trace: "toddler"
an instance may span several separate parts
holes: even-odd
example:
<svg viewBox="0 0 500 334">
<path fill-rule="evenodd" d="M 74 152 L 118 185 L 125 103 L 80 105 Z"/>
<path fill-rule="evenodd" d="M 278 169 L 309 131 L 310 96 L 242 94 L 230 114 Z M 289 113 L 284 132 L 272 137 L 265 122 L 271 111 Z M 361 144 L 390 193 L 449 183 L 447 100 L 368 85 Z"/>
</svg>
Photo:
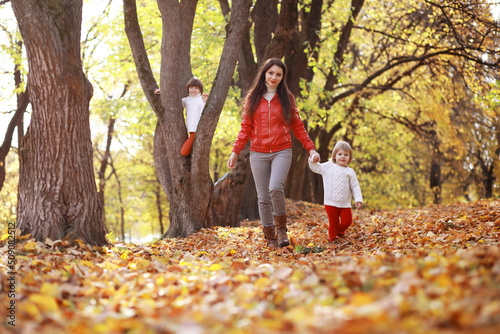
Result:
<svg viewBox="0 0 500 334">
<path fill-rule="evenodd" d="M 315 173 L 322 175 L 324 188 L 324 203 L 329 221 L 329 242 L 339 243 L 341 239 L 352 222 L 351 201 L 352 197 L 354 197 L 356 209 L 361 209 L 363 201 L 359 183 L 354 170 L 347 166 L 352 160 L 352 150 L 350 145 L 344 141 L 338 141 L 334 147 L 331 160 L 324 163 L 320 163 L 309 160 L 310 169 Z"/>
</svg>

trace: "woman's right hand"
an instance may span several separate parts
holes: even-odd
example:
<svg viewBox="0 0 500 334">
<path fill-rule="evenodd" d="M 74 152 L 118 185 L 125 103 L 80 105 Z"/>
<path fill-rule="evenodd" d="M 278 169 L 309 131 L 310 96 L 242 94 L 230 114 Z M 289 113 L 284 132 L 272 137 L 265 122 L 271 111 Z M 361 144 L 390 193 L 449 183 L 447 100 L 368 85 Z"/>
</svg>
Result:
<svg viewBox="0 0 500 334">
<path fill-rule="evenodd" d="M 234 152 L 232 152 L 228 160 L 227 165 L 228 168 L 233 169 L 236 167 L 236 162 L 238 155 Z"/>
</svg>

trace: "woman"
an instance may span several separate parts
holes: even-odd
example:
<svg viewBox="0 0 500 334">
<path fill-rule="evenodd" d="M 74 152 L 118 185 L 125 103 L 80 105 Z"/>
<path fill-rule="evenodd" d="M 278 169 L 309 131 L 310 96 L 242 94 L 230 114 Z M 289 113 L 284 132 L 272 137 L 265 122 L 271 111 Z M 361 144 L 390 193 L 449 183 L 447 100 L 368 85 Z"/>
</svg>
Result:
<svg viewBox="0 0 500 334">
<path fill-rule="evenodd" d="M 292 141 L 290 133 L 290 129 L 308 152 L 312 161 L 320 161 L 319 155 L 315 150 L 314 144 L 309 137 L 299 116 L 293 95 L 289 92 L 286 82 L 286 66 L 279 58 L 270 58 L 263 63 L 244 101 L 244 108 L 242 124 L 227 165 L 230 169 L 234 169 L 238 155 L 245 146 L 248 140 L 251 139 L 250 163 L 257 190 L 259 211 L 264 234 L 269 247 L 274 248 L 278 246 L 282 247 L 290 245 L 286 230 L 286 208 L 284 190 L 284 183 L 290 167 L 292 156 Z"/>
</svg>

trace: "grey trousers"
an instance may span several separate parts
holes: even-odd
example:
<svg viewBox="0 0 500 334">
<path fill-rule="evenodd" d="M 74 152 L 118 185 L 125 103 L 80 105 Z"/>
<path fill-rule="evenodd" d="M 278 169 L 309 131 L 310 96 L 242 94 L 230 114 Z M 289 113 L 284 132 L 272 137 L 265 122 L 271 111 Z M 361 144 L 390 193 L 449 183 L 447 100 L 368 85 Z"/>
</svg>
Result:
<svg viewBox="0 0 500 334">
<path fill-rule="evenodd" d="M 268 153 L 250 152 L 250 163 L 257 191 L 259 212 L 261 220 L 262 226 L 274 226 L 273 215 L 280 216 L 286 214 L 286 207 L 284 191 L 284 184 L 291 165 L 292 155 L 292 149 L 286 149 L 272 153 Z"/>
</svg>

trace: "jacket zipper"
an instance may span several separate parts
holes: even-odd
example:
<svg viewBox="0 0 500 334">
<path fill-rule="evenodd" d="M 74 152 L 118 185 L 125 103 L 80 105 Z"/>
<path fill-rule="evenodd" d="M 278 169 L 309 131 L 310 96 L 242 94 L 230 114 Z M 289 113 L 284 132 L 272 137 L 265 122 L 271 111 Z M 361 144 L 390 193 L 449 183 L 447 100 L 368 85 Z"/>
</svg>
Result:
<svg viewBox="0 0 500 334">
<path fill-rule="evenodd" d="M 271 101 L 268 101 L 268 114 L 269 120 L 268 124 L 269 128 L 269 153 L 272 153 L 271 146 L 271 123 L 270 125 L 271 120 L 270 113 L 271 115 L 270 104 Z"/>
</svg>

